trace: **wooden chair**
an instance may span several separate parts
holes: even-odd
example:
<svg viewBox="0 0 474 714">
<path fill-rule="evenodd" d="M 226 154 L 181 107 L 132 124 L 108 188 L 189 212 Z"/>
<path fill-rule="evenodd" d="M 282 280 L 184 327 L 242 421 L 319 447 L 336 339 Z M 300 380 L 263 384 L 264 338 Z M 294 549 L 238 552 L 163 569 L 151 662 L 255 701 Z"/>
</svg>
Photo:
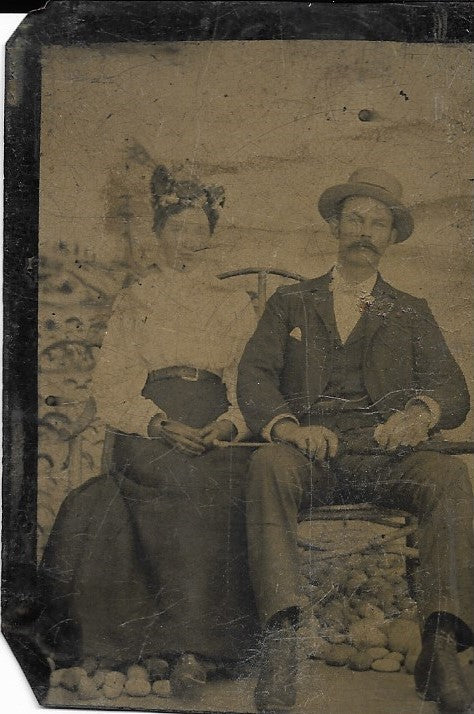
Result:
<svg viewBox="0 0 474 714">
<path fill-rule="evenodd" d="M 378 549 L 391 553 L 396 553 L 405 557 L 407 577 L 410 590 L 413 594 L 413 575 L 417 562 L 416 537 L 417 519 L 410 513 L 400 510 L 377 507 L 370 503 L 352 505 L 335 505 L 312 508 L 310 512 L 302 513 L 299 521 L 345 521 L 357 520 L 391 527 L 392 533 L 369 540 L 367 546 L 360 550 L 348 549 L 332 552 L 322 550 L 318 544 L 300 539 L 299 544 L 304 550 L 312 551 L 317 559 L 323 560 L 346 556 L 355 552 L 365 552 Z M 68 439 L 70 443 L 70 459 L 69 489 L 73 488 L 82 484 L 81 465 L 82 433 L 95 417 L 95 406 L 92 397 L 87 403 L 82 415 L 70 429 Z M 257 275 L 256 312 L 259 318 L 263 313 L 267 297 L 267 283 L 269 274 L 289 280 L 300 281 L 306 279 L 297 273 L 272 267 L 248 267 L 222 273 L 217 276 L 221 280 L 251 275 Z M 440 441 L 421 444 L 419 448 L 453 454 L 474 453 L 474 442 L 450 442 Z M 264 442 L 240 442 L 237 446 L 222 442 L 221 447 L 257 448 Z M 106 434 L 104 448 L 103 467 L 107 467 L 111 440 Z M 375 447 L 363 452 L 369 454 L 375 454 L 381 451 Z"/>
</svg>

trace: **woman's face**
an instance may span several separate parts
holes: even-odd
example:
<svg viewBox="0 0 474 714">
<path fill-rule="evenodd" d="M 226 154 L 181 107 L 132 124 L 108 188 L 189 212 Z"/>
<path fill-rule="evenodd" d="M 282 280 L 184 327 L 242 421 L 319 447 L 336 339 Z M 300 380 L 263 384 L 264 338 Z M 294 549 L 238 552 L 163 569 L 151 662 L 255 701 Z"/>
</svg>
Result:
<svg viewBox="0 0 474 714">
<path fill-rule="evenodd" d="M 179 271 L 184 271 L 194 267 L 199 262 L 205 260 L 205 252 L 211 245 L 211 238 L 207 216 L 201 208 L 190 208 L 172 216 L 167 220 L 160 237 L 164 247 L 166 257 L 169 267 Z"/>
</svg>

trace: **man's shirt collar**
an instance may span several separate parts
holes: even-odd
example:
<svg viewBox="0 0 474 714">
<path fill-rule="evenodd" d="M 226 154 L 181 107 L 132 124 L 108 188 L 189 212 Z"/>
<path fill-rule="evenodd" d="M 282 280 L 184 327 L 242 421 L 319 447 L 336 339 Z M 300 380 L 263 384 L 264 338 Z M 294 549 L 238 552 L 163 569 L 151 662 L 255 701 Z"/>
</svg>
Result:
<svg viewBox="0 0 474 714">
<path fill-rule="evenodd" d="M 329 286 L 329 290 L 332 292 L 351 294 L 352 295 L 361 297 L 370 295 L 376 283 L 378 274 L 376 272 L 366 280 L 357 284 L 349 283 L 343 279 L 337 264 L 332 268 L 331 280 Z"/>
</svg>

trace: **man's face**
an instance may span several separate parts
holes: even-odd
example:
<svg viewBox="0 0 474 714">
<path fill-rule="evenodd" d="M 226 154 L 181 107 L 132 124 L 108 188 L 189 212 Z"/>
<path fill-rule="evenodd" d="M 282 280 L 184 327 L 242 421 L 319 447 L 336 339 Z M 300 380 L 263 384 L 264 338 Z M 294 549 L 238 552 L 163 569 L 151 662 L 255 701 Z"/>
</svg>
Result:
<svg viewBox="0 0 474 714">
<path fill-rule="evenodd" d="M 384 204 L 370 197 L 358 196 L 348 197 L 343 203 L 339 218 L 332 221 L 331 226 L 333 234 L 339 241 L 338 253 L 340 262 L 354 266 L 363 266 L 372 265 L 376 267 L 387 248 L 396 238 L 396 231 L 393 227 L 393 218 L 390 209 Z"/>
</svg>

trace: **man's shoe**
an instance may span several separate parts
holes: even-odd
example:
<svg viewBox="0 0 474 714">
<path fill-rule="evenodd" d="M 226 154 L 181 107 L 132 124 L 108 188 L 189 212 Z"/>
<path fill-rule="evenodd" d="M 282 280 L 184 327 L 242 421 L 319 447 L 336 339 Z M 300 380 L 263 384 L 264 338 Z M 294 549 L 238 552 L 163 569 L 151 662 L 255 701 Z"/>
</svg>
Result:
<svg viewBox="0 0 474 714">
<path fill-rule="evenodd" d="M 263 648 L 261 670 L 255 692 L 255 701 L 258 712 L 280 714 L 291 710 L 296 702 L 297 650 L 297 641 L 295 628 L 287 618 L 281 624 L 268 627 L 265 635 Z"/>
<path fill-rule="evenodd" d="M 474 700 L 466 684 L 457 655 L 457 650 L 455 638 L 448 635 L 437 636 L 433 635 L 424 639 L 422 649 L 415 666 L 414 674 L 416 690 L 420 697 L 426 700 L 437 702 L 443 712 L 454 714 L 466 714 L 474 709 Z"/>
<path fill-rule="evenodd" d="M 192 699 L 197 698 L 206 684 L 207 676 L 207 668 L 192 654 L 182 654 L 173 669 L 170 678 L 170 687 L 173 695 L 181 698 Z"/>
</svg>

